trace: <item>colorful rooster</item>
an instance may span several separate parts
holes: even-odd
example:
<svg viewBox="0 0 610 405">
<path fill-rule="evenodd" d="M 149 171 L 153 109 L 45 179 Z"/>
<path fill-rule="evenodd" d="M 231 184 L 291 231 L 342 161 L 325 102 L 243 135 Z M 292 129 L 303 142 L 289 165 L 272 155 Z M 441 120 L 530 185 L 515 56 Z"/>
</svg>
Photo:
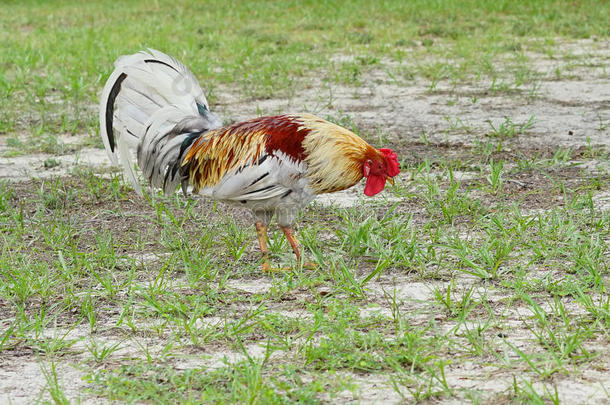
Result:
<svg viewBox="0 0 610 405">
<path fill-rule="evenodd" d="M 100 108 L 100 132 L 110 159 L 117 165 L 119 158 L 129 180 L 140 195 L 141 189 L 134 173 L 130 149 L 136 149 L 138 165 L 151 186 L 161 188 L 166 193 L 173 193 L 180 184 L 185 195 L 190 185 L 194 193 L 250 208 L 256 219 L 257 236 L 263 257 L 263 269 L 270 270 L 267 245 L 267 228 L 274 214 L 299 261 L 301 255 L 295 238 L 293 225 L 298 212 L 318 195 L 347 189 L 366 177 L 364 194 L 372 196 L 382 191 L 387 180 L 393 183 L 393 177 L 399 173 L 397 155 L 390 149 L 375 149 L 351 131 L 310 114 L 292 114 L 262 117 L 223 127 L 219 118 L 211 112 L 203 92 L 193 74 L 180 62 L 158 51 L 150 50 L 119 58 L 103 90 Z"/>
</svg>

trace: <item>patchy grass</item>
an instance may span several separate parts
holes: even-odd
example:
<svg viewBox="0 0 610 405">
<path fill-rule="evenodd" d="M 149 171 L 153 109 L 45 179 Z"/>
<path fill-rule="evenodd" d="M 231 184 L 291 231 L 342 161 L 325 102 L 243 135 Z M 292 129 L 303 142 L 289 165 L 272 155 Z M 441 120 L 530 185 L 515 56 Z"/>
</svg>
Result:
<svg viewBox="0 0 610 405">
<path fill-rule="evenodd" d="M 78 5 L 68 1 L 26 1 L 4 3 L 0 34 L 3 49 L 0 55 L 0 133 L 25 132 L 33 135 L 32 145 L 43 144 L 46 134 L 71 133 L 95 133 L 97 129 L 96 110 L 97 96 L 117 56 L 151 46 L 178 57 L 200 77 L 212 103 L 223 96 L 214 89 L 227 84 L 238 86 L 241 98 L 267 98 L 294 92 L 307 85 L 312 75 L 328 81 L 356 85 L 361 83 L 365 72 L 385 61 L 401 64 L 391 74 L 400 83 L 411 83 L 416 76 L 424 79 L 433 90 L 441 83 L 455 84 L 468 80 L 491 82 L 491 91 L 505 91 L 534 86 L 539 79 L 532 66 L 531 51 L 540 51 L 555 58 L 571 59 L 574 68 L 582 61 L 576 54 L 562 53 L 561 38 L 605 38 L 608 34 L 609 6 L 594 0 L 573 2 L 546 0 L 514 2 L 446 0 L 432 4 L 426 1 L 356 2 L 285 2 L 259 1 L 236 5 L 221 0 L 196 4 L 186 1 L 162 1 L 121 3 L 98 1 Z"/>
<path fill-rule="evenodd" d="M 605 370 L 610 312 L 608 294 L 608 238 L 610 215 L 592 202 L 592 190 L 610 191 L 608 174 L 598 177 L 565 168 L 563 162 L 545 164 L 539 184 L 530 173 L 530 182 L 512 188 L 510 181 L 494 190 L 485 172 L 463 183 L 452 174 L 455 160 L 443 159 L 433 164 L 420 163 L 404 167 L 411 179 L 392 190 L 401 200 L 390 206 L 373 202 L 350 208 L 314 206 L 302 214 L 300 238 L 319 268 L 274 274 L 261 273 L 249 217 L 240 211 L 203 201 L 153 196 L 138 200 L 116 175 L 103 180 L 86 170 L 67 178 L 12 184 L 4 183 L 0 194 L 3 248 L 0 258 L 2 311 L 5 325 L 0 347 L 6 360 L 37 353 L 45 358 L 78 363 L 87 376 L 89 394 L 115 400 L 170 403 L 180 399 L 187 402 L 333 402 L 362 395 L 368 376 L 382 376 L 382 384 L 394 391 L 394 399 L 471 398 L 517 401 L 539 398 L 552 401 L 563 381 L 581 381 L 586 370 Z M 295 265 L 279 232 L 273 233 L 272 249 L 281 265 Z M 489 373 L 496 375 L 496 386 L 491 391 L 458 381 L 483 382 Z M 47 374 L 50 397 L 65 395 L 53 374 Z M 505 162 L 507 180 L 522 171 L 515 160 Z M 531 193 L 538 195 L 535 202 L 522 197 Z"/>
<path fill-rule="evenodd" d="M 610 189 L 610 164 L 607 141 L 608 111 L 598 93 L 588 92 L 590 100 L 548 90 L 606 84 L 608 6 L 597 2 L 334 2 L 164 3 L 142 3 L 13 2 L 4 4 L 0 83 L 0 169 L 20 162 L 39 165 L 36 178 L 15 182 L 0 179 L 0 348 L 7 401 L 91 402 L 196 403 L 295 403 L 402 402 L 547 403 L 603 402 L 608 396 Z M 139 199 L 115 171 L 69 164 L 66 157 L 98 145 L 96 97 L 115 57 L 150 45 L 181 58 L 202 79 L 213 103 L 231 119 L 241 114 L 272 113 L 288 98 L 298 107 L 315 104 L 314 111 L 355 131 L 375 144 L 392 146 L 401 157 L 401 180 L 378 198 L 363 200 L 346 193 L 341 204 L 315 203 L 300 215 L 299 237 L 317 270 L 301 269 L 280 231 L 272 229 L 270 244 L 274 262 L 294 270 L 276 273 L 261 272 L 250 213 L 206 200 L 149 194 Z M 549 113 L 572 114 L 567 124 Z M 572 41 L 590 37 L 586 47 Z"/>
</svg>

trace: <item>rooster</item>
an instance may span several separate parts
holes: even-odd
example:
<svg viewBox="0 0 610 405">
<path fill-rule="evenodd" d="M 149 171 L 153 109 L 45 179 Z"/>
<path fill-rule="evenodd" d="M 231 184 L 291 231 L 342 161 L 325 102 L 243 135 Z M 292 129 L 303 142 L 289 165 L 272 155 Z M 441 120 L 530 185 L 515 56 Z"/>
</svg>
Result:
<svg viewBox="0 0 610 405">
<path fill-rule="evenodd" d="M 188 68 L 177 60 L 161 52 L 151 49 L 134 54 L 120 57 L 115 63 L 115 69 L 108 79 L 101 97 L 99 117 L 101 134 L 108 156 L 114 164 L 121 163 L 128 179 L 139 195 L 143 194 L 134 171 L 131 150 L 136 150 L 137 164 L 150 185 L 171 194 L 180 186 L 185 195 L 190 185 L 194 193 L 250 208 L 254 214 L 258 240 L 263 259 L 262 270 L 271 270 L 267 245 L 267 228 L 274 215 L 299 262 L 301 258 L 299 246 L 294 236 L 294 222 L 299 211 L 315 199 L 316 195 L 344 190 L 366 178 L 365 195 L 372 196 L 382 191 L 387 180 L 393 184 L 393 177 L 399 173 L 397 155 L 388 148 L 376 149 L 349 130 L 310 114 L 291 114 L 261 117 L 226 126 L 210 109 L 200 85 Z"/>
</svg>

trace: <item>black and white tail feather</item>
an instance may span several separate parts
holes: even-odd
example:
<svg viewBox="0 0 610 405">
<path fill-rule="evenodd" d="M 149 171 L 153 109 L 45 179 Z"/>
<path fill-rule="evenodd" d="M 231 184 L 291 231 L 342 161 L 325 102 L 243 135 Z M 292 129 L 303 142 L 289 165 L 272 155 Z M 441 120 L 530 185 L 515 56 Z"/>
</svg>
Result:
<svg viewBox="0 0 610 405">
<path fill-rule="evenodd" d="M 188 175 L 181 170 L 181 162 L 195 139 L 207 131 L 221 126 L 221 120 L 211 112 L 204 94 L 197 80 L 187 67 L 175 59 L 159 51 L 149 49 L 135 54 L 120 57 L 115 63 L 115 69 L 107 80 L 101 97 L 99 118 L 100 122 L 100 133 L 110 159 L 115 165 L 120 162 L 128 179 L 138 194 L 142 194 L 140 184 L 134 172 L 131 150 L 137 150 L 137 162 L 144 176 L 152 187 L 163 189 L 164 193 L 173 193 L 180 183 L 185 194 L 188 186 Z"/>
</svg>

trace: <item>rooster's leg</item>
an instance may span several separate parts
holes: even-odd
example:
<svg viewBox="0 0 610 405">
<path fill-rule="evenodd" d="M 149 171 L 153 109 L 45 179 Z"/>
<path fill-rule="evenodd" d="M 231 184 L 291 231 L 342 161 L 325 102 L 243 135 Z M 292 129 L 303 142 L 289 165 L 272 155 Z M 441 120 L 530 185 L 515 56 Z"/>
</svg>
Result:
<svg viewBox="0 0 610 405">
<path fill-rule="evenodd" d="M 290 244 L 291 245 L 296 257 L 297 261 L 301 262 L 300 261 L 301 256 L 300 251 L 299 245 L 294 236 L 294 230 L 290 227 L 286 227 L 280 226 L 283 232 Z"/>
<path fill-rule="evenodd" d="M 280 226 L 284 234 L 292 247 L 296 257 L 297 261 L 300 262 L 301 260 L 301 255 L 299 245 L 294 236 L 294 230 L 290 227 L 284 227 Z M 318 268 L 317 264 L 310 262 L 306 262 L 302 264 L 304 268 L 313 269 Z"/>
<path fill-rule="evenodd" d="M 270 265 L 269 256 L 269 252 L 267 246 L 267 226 L 260 222 L 256 222 L 257 237 L 258 239 L 261 252 L 262 256 L 262 270 L 267 271 L 271 269 Z"/>
</svg>

